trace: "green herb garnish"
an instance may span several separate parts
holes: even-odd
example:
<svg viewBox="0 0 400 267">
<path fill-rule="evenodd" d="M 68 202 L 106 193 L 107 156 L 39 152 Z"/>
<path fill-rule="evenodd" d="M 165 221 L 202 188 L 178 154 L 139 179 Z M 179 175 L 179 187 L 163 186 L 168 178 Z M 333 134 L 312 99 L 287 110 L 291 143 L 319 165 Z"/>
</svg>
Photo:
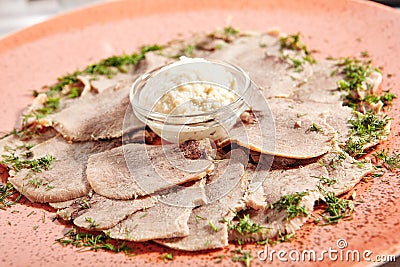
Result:
<svg viewBox="0 0 400 267">
<path fill-rule="evenodd" d="M 250 250 L 246 251 L 243 250 L 239 248 L 235 250 L 234 249 L 232 256 L 232 261 L 235 262 L 243 262 L 246 267 L 250 267 L 251 265 L 252 257 L 253 259 L 252 254 Z"/>
<path fill-rule="evenodd" d="M 8 180 L 6 184 L 4 184 L 0 183 L 0 209 L 2 209 L 4 210 L 19 202 L 21 196 L 9 181 Z M 18 193 L 17 197 L 14 196 Z M 15 197 L 15 198 L 13 201 L 12 199 Z"/>
<path fill-rule="evenodd" d="M 356 156 L 363 155 L 364 147 L 368 143 L 377 141 L 381 140 L 388 135 L 388 131 L 386 127 L 391 119 L 385 116 L 383 117 L 370 112 L 366 114 L 355 113 L 355 117 L 347 121 L 351 124 L 350 132 L 350 136 L 345 148 L 346 152 L 352 155 Z"/>
<path fill-rule="evenodd" d="M 82 232 L 78 229 L 73 228 L 65 234 L 63 238 L 56 239 L 56 243 L 57 242 L 64 246 L 70 245 L 74 246 L 78 248 L 87 248 L 94 251 L 103 250 L 115 252 L 123 252 L 130 256 L 134 256 L 134 254 L 130 253 L 133 249 L 131 247 L 127 246 L 125 242 L 120 242 L 113 240 L 105 233 L 95 234 L 84 232 Z"/>
<path fill-rule="evenodd" d="M 342 219 L 349 218 L 354 210 L 354 206 L 353 201 L 349 200 L 342 199 L 337 197 L 334 192 L 328 191 L 319 185 L 320 191 L 322 195 L 321 199 L 327 206 L 325 210 L 323 215 L 322 215 L 326 222 L 326 224 L 334 224 L 338 223 Z"/>
<path fill-rule="evenodd" d="M 297 34 L 287 35 L 289 36 L 280 37 L 279 40 L 280 48 L 282 49 L 286 49 L 298 51 L 302 51 L 306 54 L 304 55 L 309 55 L 312 53 L 308 50 L 307 46 L 300 41 L 300 33 L 295 33 Z"/>
<path fill-rule="evenodd" d="M 278 201 L 270 205 L 271 210 L 272 209 L 276 208 L 279 210 L 277 211 L 286 210 L 287 214 L 287 220 L 293 219 L 294 218 L 298 216 L 302 216 L 305 217 L 309 215 L 309 211 L 307 211 L 305 206 L 304 205 L 300 205 L 301 203 L 302 198 L 308 194 L 307 192 L 297 192 L 299 193 L 295 193 L 282 196 Z"/>
<path fill-rule="evenodd" d="M 319 180 L 322 185 L 326 185 L 330 186 L 337 183 L 338 182 L 337 179 L 333 178 L 326 177 L 322 176 L 311 176 L 311 177 L 319 179 Z"/>
<path fill-rule="evenodd" d="M 322 126 L 321 128 L 318 124 L 314 123 L 310 126 L 310 131 L 317 132 L 323 132 Z"/>
<path fill-rule="evenodd" d="M 228 35 L 235 35 L 239 33 L 240 31 L 237 29 L 236 29 L 231 26 L 226 26 L 224 29 L 224 33 Z"/>
<path fill-rule="evenodd" d="M 95 228 L 99 226 L 98 222 L 97 224 L 96 222 L 93 218 L 89 217 L 86 217 L 85 220 L 87 222 L 90 224 L 89 227 L 90 228 Z"/>
<path fill-rule="evenodd" d="M 70 98 L 76 98 L 80 96 L 80 91 L 79 93 L 80 89 L 77 87 L 72 87 L 68 96 Z"/>
<path fill-rule="evenodd" d="M 3 160 L 1 162 L 13 170 L 17 172 L 18 172 L 23 169 L 30 169 L 32 172 L 37 173 L 42 171 L 43 170 L 49 170 L 50 168 L 51 163 L 55 160 L 53 156 L 52 155 L 48 155 L 35 159 L 30 160 L 28 159 L 20 159 L 20 157 L 15 155 L 16 154 L 12 154 L 10 155 L 2 155 Z"/>
<path fill-rule="evenodd" d="M 162 257 L 165 263 L 167 261 L 172 261 L 173 259 L 173 254 L 169 253 L 164 253 Z"/>
<path fill-rule="evenodd" d="M 238 232 L 238 233 L 242 235 L 246 234 L 250 234 L 258 232 L 262 227 L 258 224 L 251 221 L 250 216 L 249 214 L 245 214 L 241 219 L 240 216 L 238 216 L 239 220 L 239 222 L 235 224 L 232 224 L 232 222 L 229 222 L 228 226 L 230 230 L 234 230 Z"/>
<path fill-rule="evenodd" d="M 375 157 L 383 162 L 384 167 L 392 171 L 400 168 L 400 153 L 395 153 L 389 154 L 389 151 L 382 150 L 384 151 L 377 151 L 373 154 Z"/>
<path fill-rule="evenodd" d="M 210 219 L 209 224 L 209 225 L 214 232 L 218 232 L 220 230 Z"/>
</svg>

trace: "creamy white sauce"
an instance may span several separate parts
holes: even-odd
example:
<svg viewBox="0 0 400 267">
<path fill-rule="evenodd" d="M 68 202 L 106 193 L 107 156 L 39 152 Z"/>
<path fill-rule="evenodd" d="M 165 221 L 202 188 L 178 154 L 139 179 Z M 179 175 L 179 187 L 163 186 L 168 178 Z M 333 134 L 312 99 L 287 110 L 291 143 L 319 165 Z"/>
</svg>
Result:
<svg viewBox="0 0 400 267">
<path fill-rule="evenodd" d="M 188 84 L 184 84 L 172 89 L 161 96 L 161 97 L 155 105 L 153 111 L 165 114 L 184 115 L 191 115 L 214 111 L 233 102 L 238 98 L 237 94 L 232 91 L 217 85 L 206 83 L 190 83 Z"/>
</svg>

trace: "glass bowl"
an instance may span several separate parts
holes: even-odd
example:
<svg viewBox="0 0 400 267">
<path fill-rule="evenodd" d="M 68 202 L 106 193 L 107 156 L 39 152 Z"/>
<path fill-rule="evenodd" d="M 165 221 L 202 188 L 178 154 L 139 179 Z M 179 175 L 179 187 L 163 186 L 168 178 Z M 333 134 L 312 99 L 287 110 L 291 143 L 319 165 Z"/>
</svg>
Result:
<svg viewBox="0 0 400 267">
<path fill-rule="evenodd" d="M 246 94 L 251 85 L 251 81 L 247 74 L 239 67 L 226 62 L 216 61 L 211 61 L 199 58 L 191 59 L 185 58 L 176 62 L 169 64 L 148 72 L 138 77 L 133 84 L 130 93 L 130 99 L 134 112 L 138 119 L 147 125 L 157 134 L 167 141 L 175 143 L 179 143 L 189 140 L 197 140 L 208 138 L 215 140 L 225 137 L 229 135 L 229 131 L 234 125 L 239 117 L 248 107 L 246 99 Z M 190 112 L 185 112 L 177 114 L 172 112 L 168 114 L 155 111 L 155 107 L 163 98 L 170 91 L 183 86 L 195 86 L 197 85 L 219 87 L 234 93 L 234 99 L 231 103 L 219 106 L 215 109 Z M 213 102 L 213 99 L 204 99 L 204 102 Z"/>
</svg>

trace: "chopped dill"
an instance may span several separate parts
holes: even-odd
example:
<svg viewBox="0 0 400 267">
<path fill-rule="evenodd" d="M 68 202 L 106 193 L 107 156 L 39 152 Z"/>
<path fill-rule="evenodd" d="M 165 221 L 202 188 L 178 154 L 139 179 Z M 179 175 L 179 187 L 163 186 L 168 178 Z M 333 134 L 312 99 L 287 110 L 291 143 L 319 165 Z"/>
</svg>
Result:
<svg viewBox="0 0 400 267">
<path fill-rule="evenodd" d="M 214 232 L 218 232 L 220 230 L 210 219 L 209 224 L 209 225 Z"/>
<path fill-rule="evenodd" d="M 231 26 L 227 26 L 223 29 L 225 34 L 230 35 L 235 35 L 239 33 L 240 32 L 239 30 L 234 28 Z"/>
<path fill-rule="evenodd" d="M 117 74 L 116 69 L 119 71 L 124 73 L 127 72 L 127 66 L 133 65 L 133 66 L 138 64 L 144 58 L 146 53 L 152 51 L 157 51 L 162 49 L 162 47 L 158 45 L 154 45 L 148 46 L 143 47 L 139 53 L 134 53 L 130 55 L 112 56 L 108 58 L 102 60 L 98 63 L 93 64 L 88 67 L 82 72 L 86 74 L 99 75 L 104 75 L 108 77 L 111 77 Z"/>
<path fill-rule="evenodd" d="M 300 41 L 300 33 L 295 33 L 297 34 L 294 34 L 282 37 L 279 38 L 279 42 L 281 50 L 284 49 L 286 49 L 298 51 L 304 51 L 305 55 L 309 55 L 312 53 L 308 50 L 307 46 Z"/>
<path fill-rule="evenodd" d="M 182 52 L 184 56 L 190 57 L 193 56 L 194 50 L 195 50 L 195 46 L 190 44 L 184 47 Z"/>
<path fill-rule="evenodd" d="M 91 208 L 91 205 L 89 201 L 85 199 L 83 199 L 83 200 L 79 202 L 80 209 L 87 209 Z"/>
<path fill-rule="evenodd" d="M 307 192 L 299 192 L 295 193 L 282 196 L 278 201 L 270 205 L 271 210 L 272 209 L 276 208 L 279 210 L 277 211 L 286 210 L 287 214 L 287 220 L 293 219 L 294 218 L 298 216 L 302 216 L 304 217 L 309 215 L 309 211 L 307 211 L 305 206 L 304 205 L 300 205 L 301 203 L 302 198 L 308 194 Z"/>
<path fill-rule="evenodd" d="M 238 232 L 238 233 L 242 235 L 246 234 L 250 234 L 254 233 L 259 232 L 262 227 L 258 224 L 251 221 L 250 216 L 249 214 L 245 214 L 241 219 L 240 216 L 236 216 L 239 218 L 239 222 L 235 224 L 232 224 L 232 222 L 229 222 L 228 226 L 230 230 L 234 230 Z"/>
<path fill-rule="evenodd" d="M 311 51 L 308 50 L 307 46 L 300 41 L 300 33 L 296 33 L 298 34 L 294 34 L 286 36 L 280 37 L 279 40 L 280 48 L 282 56 L 281 55 L 282 59 L 288 59 L 289 61 L 292 65 L 295 70 L 296 71 L 300 72 L 304 70 L 304 68 L 303 63 L 308 62 L 309 64 L 313 64 L 317 62 L 316 61 L 311 55 Z M 286 55 L 283 52 L 284 49 L 292 50 L 297 51 L 305 53 L 303 54 L 305 55 L 300 58 L 293 58 Z"/>
<path fill-rule="evenodd" d="M 80 96 L 79 88 L 77 87 L 72 87 L 70 92 L 68 96 L 70 98 L 76 98 Z"/>
<path fill-rule="evenodd" d="M 322 176 L 311 176 L 311 177 L 319 179 L 319 180 L 322 185 L 326 185 L 330 186 L 335 184 L 339 181 L 335 178 L 331 178 Z"/>
<path fill-rule="evenodd" d="M 205 220 L 207 219 L 198 215 L 195 215 L 195 220 L 197 224 L 198 222 L 199 224 L 200 220 Z"/>
<path fill-rule="evenodd" d="M 321 127 L 315 123 L 314 123 L 310 126 L 309 130 L 315 132 L 323 132 L 323 131 L 322 127 Z"/>
<path fill-rule="evenodd" d="M 21 194 L 16 191 L 12 184 L 8 181 L 4 184 L 0 183 L 0 209 L 2 209 L 4 210 L 19 202 L 20 198 L 21 198 Z M 16 197 L 14 196 L 17 194 L 18 194 Z"/>
<path fill-rule="evenodd" d="M 35 159 L 30 160 L 28 159 L 20 159 L 20 157 L 15 155 L 16 154 L 13 154 L 9 155 L 2 155 L 3 160 L 0 163 L 4 164 L 14 171 L 18 172 L 23 169 L 30 169 L 32 172 L 37 173 L 42 171 L 43 170 L 49 170 L 51 163 L 56 159 L 51 155 L 46 155 L 42 157 Z"/>
<path fill-rule="evenodd" d="M 351 126 L 350 131 L 350 136 L 345 148 L 345 151 L 350 154 L 356 156 L 363 155 L 364 147 L 367 143 L 378 141 L 382 139 L 388 135 L 388 131 L 386 128 L 390 120 L 390 118 L 386 116 L 382 117 L 373 113 L 369 112 L 365 114 L 355 112 L 355 117 L 348 121 Z"/>
<path fill-rule="evenodd" d="M 128 71 L 128 67 L 137 65 L 145 56 L 147 52 L 160 50 L 163 48 L 158 45 L 153 45 L 149 46 L 144 46 L 139 53 L 134 53 L 130 55 L 111 56 L 111 57 L 104 59 L 97 63 L 87 66 L 84 70 L 80 71 L 78 70 L 72 73 L 59 77 L 56 84 L 48 87 L 46 92 L 48 99 L 44 105 L 44 107 L 37 109 L 33 113 L 37 120 L 57 111 L 59 108 L 59 103 L 62 91 L 66 86 L 72 87 L 68 96 L 70 98 L 75 98 L 80 96 L 79 88 L 75 86 L 79 83 L 78 76 L 83 74 L 98 75 L 103 75 L 111 78 L 119 72 L 123 72 L 124 73 Z M 32 95 L 36 96 L 40 93 L 36 89 Z M 24 114 L 29 116 L 31 114 Z"/>
<path fill-rule="evenodd" d="M 85 217 L 85 221 L 89 223 L 89 225 L 90 223 L 89 228 L 95 228 L 100 225 L 97 223 L 96 222 L 93 218 L 89 217 Z"/>
<path fill-rule="evenodd" d="M 346 159 L 346 154 L 343 152 L 342 152 L 338 154 L 333 158 L 332 159 L 330 163 L 329 162 L 329 166 L 331 169 L 335 169 L 339 166 L 342 166 L 343 161 Z"/>
<path fill-rule="evenodd" d="M 59 106 L 60 98 L 56 97 L 49 97 L 44 105 L 44 107 L 37 109 L 34 112 L 36 119 L 39 119 L 47 116 L 48 115 L 53 113 L 59 109 Z"/>
<path fill-rule="evenodd" d="M 346 93 L 343 97 L 343 105 L 349 106 L 356 110 L 359 110 L 363 108 L 363 103 L 369 103 L 367 104 L 377 103 L 380 101 L 386 106 L 391 105 L 392 101 L 396 96 L 394 93 L 386 92 L 381 95 L 376 95 L 370 90 L 374 85 L 367 82 L 367 78 L 371 73 L 379 70 L 371 65 L 371 60 L 363 61 L 353 58 L 345 58 L 340 60 L 336 65 L 340 68 L 335 71 L 345 75 L 344 79 L 337 81 L 337 89 Z M 360 91 L 364 91 L 365 96 L 361 97 L 358 93 Z"/>
<path fill-rule="evenodd" d="M 321 199 L 327 206 L 322 216 L 326 222 L 324 225 L 332 224 L 336 224 L 342 219 L 349 218 L 354 210 L 354 205 L 353 201 L 340 198 L 336 196 L 334 192 L 328 191 L 319 185 L 319 189 L 322 195 Z"/>
<path fill-rule="evenodd" d="M 64 235 L 64 237 L 56 239 L 56 243 L 57 242 L 64 246 L 72 245 L 78 248 L 86 248 L 93 251 L 103 250 L 115 252 L 123 252 L 131 257 L 135 255 L 131 253 L 133 249 L 131 247 L 127 246 L 125 242 L 121 242 L 113 240 L 107 234 L 103 233 L 95 234 L 84 232 L 82 232 L 78 229 L 73 228 Z"/>
<path fill-rule="evenodd" d="M 383 166 L 392 171 L 400 168 L 400 153 L 396 153 L 394 152 L 391 154 L 389 154 L 389 151 L 388 151 L 382 150 L 384 151 L 375 151 L 375 153 L 373 154 L 375 157 L 383 162 Z"/>
<path fill-rule="evenodd" d="M 164 253 L 162 256 L 162 260 L 163 258 L 164 262 L 171 261 L 173 260 L 173 254 L 171 253 Z"/>
<path fill-rule="evenodd" d="M 253 258 L 252 254 L 250 250 L 246 250 L 246 251 L 239 248 L 235 250 L 234 250 L 232 254 L 232 261 L 235 262 L 243 262 L 243 263 L 246 267 L 250 267 L 251 266 L 251 262 Z"/>
</svg>

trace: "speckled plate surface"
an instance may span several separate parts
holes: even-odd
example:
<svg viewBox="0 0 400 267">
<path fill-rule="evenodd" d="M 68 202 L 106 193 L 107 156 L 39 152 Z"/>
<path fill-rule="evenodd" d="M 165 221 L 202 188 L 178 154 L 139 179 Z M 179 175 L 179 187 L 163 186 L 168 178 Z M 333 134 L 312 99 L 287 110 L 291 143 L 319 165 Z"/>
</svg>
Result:
<svg viewBox="0 0 400 267">
<path fill-rule="evenodd" d="M 317 57 L 359 55 L 361 51 L 368 50 L 376 65 L 384 68 L 384 88 L 400 95 L 400 13 L 396 10 L 366 1 L 276 0 L 223 0 L 215 1 L 199 0 L 195 1 L 173 0 L 134 0 L 112 2 L 83 9 L 69 13 L 16 33 L 0 40 L 0 131 L 12 129 L 18 115 L 31 100 L 31 90 L 54 82 L 56 77 L 111 55 L 134 51 L 141 45 L 166 42 L 177 37 L 186 37 L 195 32 L 207 32 L 226 25 L 227 21 L 235 27 L 245 30 L 264 31 L 272 27 L 278 27 L 288 33 L 301 32 L 310 48 L 318 50 Z M 198 253 L 187 253 L 170 250 L 152 243 L 134 244 L 136 257 L 104 252 L 83 252 L 71 247 L 63 247 L 53 241 L 64 234 L 70 226 L 51 220 L 55 210 L 27 202 L 17 205 L 6 211 L 0 210 L 0 266 L 156 266 L 165 264 L 159 257 L 165 252 L 172 252 L 175 258 L 164 265 L 189 266 L 230 266 L 234 264 L 229 255 L 234 246 L 221 250 Z M 318 227 L 309 222 L 296 235 L 294 242 L 277 245 L 270 249 L 278 250 L 282 249 L 317 250 L 338 249 L 337 244 L 338 239 L 345 239 L 348 246 L 341 251 L 358 250 L 369 250 L 373 252 L 371 259 L 378 255 L 400 253 L 400 173 L 387 173 L 384 177 L 356 186 L 357 195 L 363 202 L 356 210 L 353 220 L 341 222 L 334 226 Z M 399 151 L 400 147 L 400 101 L 396 100 L 390 113 L 393 118 L 391 138 L 381 146 Z M 332 261 L 327 258 L 324 262 L 301 262 L 301 266 L 355 266 L 374 265 L 378 262 L 358 262 Z M 265 266 L 268 262 L 257 260 L 257 253 L 263 246 L 248 245 L 243 247 L 253 252 L 252 266 Z M 281 262 L 274 257 L 273 265 L 293 265 L 293 262 Z M 222 261 L 216 256 L 225 255 Z"/>
</svg>

